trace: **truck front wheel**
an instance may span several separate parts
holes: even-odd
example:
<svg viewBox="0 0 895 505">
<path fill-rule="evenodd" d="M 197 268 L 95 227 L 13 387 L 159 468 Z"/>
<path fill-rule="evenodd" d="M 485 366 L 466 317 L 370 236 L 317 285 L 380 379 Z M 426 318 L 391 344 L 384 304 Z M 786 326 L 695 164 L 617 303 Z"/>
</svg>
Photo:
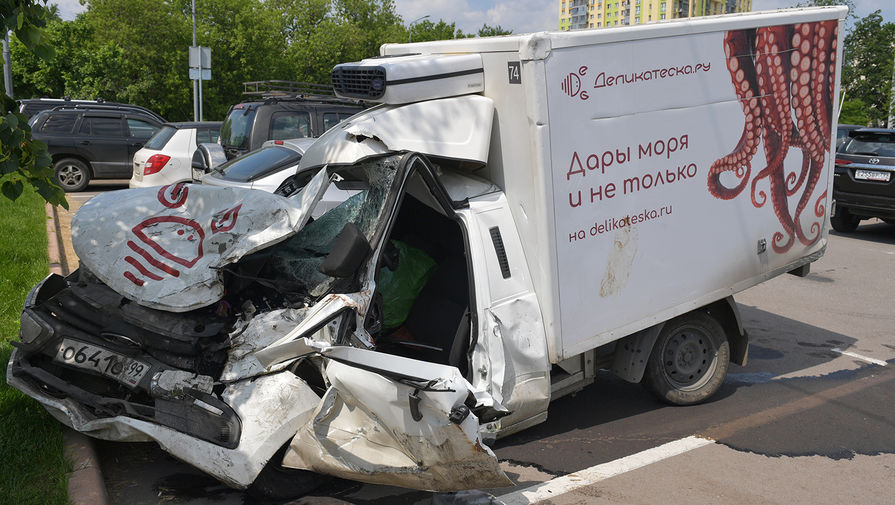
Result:
<svg viewBox="0 0 895 505">
<path fill-rule="evenodd" d="M 671 404 L 682 405 L 690 405 L 703 402 L 713 395 L 720 387 L 726 375 L 730 357 L 729 345 L 723 328 L 714 318 L 701 311 L 693 311 L 666 322 L 653 347 L 648 361 L 643 380 L 643 385 L 660 399 Z"/>
</svg>

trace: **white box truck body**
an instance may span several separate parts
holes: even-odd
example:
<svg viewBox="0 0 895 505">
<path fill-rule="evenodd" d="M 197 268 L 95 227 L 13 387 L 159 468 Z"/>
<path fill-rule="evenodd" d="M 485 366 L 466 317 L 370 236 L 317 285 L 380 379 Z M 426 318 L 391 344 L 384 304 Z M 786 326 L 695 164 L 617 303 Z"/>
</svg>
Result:
<svg viewBox="0 0 895 505">
<path fill-rule="evenodd" d="M 826 248 L 844 8 L 812 8 L 681 20 L 626 28 L 382 46 L 382 57 L 338 65 L 332 73 L 337 94 L 381 103 L 328 130 L 305 154 L 290 187 L 304 187 L 292 197 L 181 185 L 94 198 L 77 215 L 72 231 L 83 272 L 77 280 L 50 279 L 35 288 L 23 312 L 22 342 L 10 362 L 9 382 L 41 401 L 57 418 L 83 432 L 106 438 L 157 440 L 167 451 L 236 487 L 273 485 L 265 465 L 302 470 L 290 482 L 303 490 L 313 486 L 313 472 L 422 489 L 451 490 L 508 484 L 484 441 L 545 421 L 549 401 L 592 383 L 596 369 L 607 368 L 674 404 L 689 404 L 707 400 L 723 381 L 729 362 L 745 364 L 748 344 L 731 295 L 784 272 L 804 273 Z M 184 328 L 206 329 L 206 318 L 225 318 L 226 340 L 213 344 L 220 368 L 178 369 L 157 354 L 105 350 L 113 336 L 132 343 L 141 338 L 120 328 L 95 341 L 86 330 L 61 336 L 45 319 L 62 317 L 44 306 L 70 295 L 139 326 L 176 316 Z M 39 383 L 71 389 L 40 368 L 40 356 L 67 370 L 91 369 L 85 354 L 128 356 L 126 371 L 90 370 L 164 403 L 131 409 L 141 415 L 97 415 L 90 394 L 63 400 L 40 391 Z M 309 218 L 329 183 L 354 192 L 342 205 Z M 214 422 L 177 424 L 210 411 L 230 424 L 216 436 Z M 184 394 L 197 401 L 182 406 Z"/>
</svg>

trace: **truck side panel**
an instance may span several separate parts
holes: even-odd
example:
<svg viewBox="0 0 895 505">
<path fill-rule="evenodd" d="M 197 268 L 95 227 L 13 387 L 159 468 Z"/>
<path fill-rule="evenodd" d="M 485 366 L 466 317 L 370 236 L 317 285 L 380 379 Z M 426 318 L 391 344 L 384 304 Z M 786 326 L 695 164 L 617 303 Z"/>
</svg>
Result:
<svg viewBox="0 0 895 505">
<path fill-rule="evenodd" d="M 732 293 L 819 256 L 825 246 L 835 108 L 840 54 L 836 46 L 838 20 L 691 34 L 552 49 L 545 62 L 550 131 L 551 180 L 558 312 L 544 318 L 561 329 L 551 343 L 557 356 L 573 355 Z"/>
</svg>

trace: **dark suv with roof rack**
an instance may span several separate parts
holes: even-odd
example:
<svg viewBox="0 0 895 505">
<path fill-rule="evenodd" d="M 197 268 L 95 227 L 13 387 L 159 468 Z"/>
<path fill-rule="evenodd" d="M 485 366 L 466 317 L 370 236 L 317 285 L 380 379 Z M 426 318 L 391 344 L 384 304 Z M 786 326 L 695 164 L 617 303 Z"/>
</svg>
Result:
<svg viewBox="0 0 895 505">
<path fill-rule="evenodd" d="M 891 223 L 895 223 L 895 129 L 862 128 L 849 131 L 849 138 L 836 153 L 835 162 L 833 198 L 835 202 L 831 225 L 837 232 L 850 232 L 855 230 L 862 219 L 879 218 Z"/>
<path fill-rule="evenodd" d="M 132 175 L 132 157 L 164 122 L 157 114 L 130 106 L 103 104 L 86 107 L 81 105 L 63 106 L 40 112 L 30 120 L 33 138 L 45 142 L 53 161 L 56 180 L 66 192 L 82 191 L 92 179 L 129 179 Z"/>
<path fill-rule="evenodd" d="M 366 108 L 357 101 L 335 97 L 328 86 L 288 81 L 256 81 L 244 83 L 244 94 L 259 97 L 231 106 L 222 125 L 220 143 L 229 159 L 259 148 L 266 140 L 281 140 L 308 137 L 317 137 L 330 128 Z"/>
</svg>

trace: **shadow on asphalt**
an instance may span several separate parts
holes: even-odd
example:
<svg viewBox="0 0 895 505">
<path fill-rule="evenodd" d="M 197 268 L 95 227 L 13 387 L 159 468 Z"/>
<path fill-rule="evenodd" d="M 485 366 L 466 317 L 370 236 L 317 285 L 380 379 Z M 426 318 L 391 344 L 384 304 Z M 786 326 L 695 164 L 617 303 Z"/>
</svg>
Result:
<svg viewBox="0 0 895 505">
<path fill-rule="evenodd" d="M 709 402 L 688 407 L 670 406 L 658 400 L 638 384 L 627 383 L 608 372 L 598 373 L 595 383 L 572 396 L 559 399 L 550 405 L 547 422 L 501 440 L 494 446 L 499 459 L 535 467 L 548 473 L 562 475 L 615 459 L 699 432 L 713 425 L 748 415 L 776 401 L 766 390 L 773 378 L 824 364 L 842 356 L 830 350 L 834 347 L 846 348 L 855 342 L 853 338 L 748 306 L 740 305 L 743 323 L 750 336 L 750 362 L 744 367 L 731 364 L 726 382 Z"/>
<path fill-rule="evenodd" d="M 875 219 L 870 221 L 864 221 L 854 232 L 846 233 L 842 233 L 831 229 L 830 233 L 837 236 L 850 239 L 870 241 L 882 244 L 895 245 L 895 226 Z"/>
</svg>

